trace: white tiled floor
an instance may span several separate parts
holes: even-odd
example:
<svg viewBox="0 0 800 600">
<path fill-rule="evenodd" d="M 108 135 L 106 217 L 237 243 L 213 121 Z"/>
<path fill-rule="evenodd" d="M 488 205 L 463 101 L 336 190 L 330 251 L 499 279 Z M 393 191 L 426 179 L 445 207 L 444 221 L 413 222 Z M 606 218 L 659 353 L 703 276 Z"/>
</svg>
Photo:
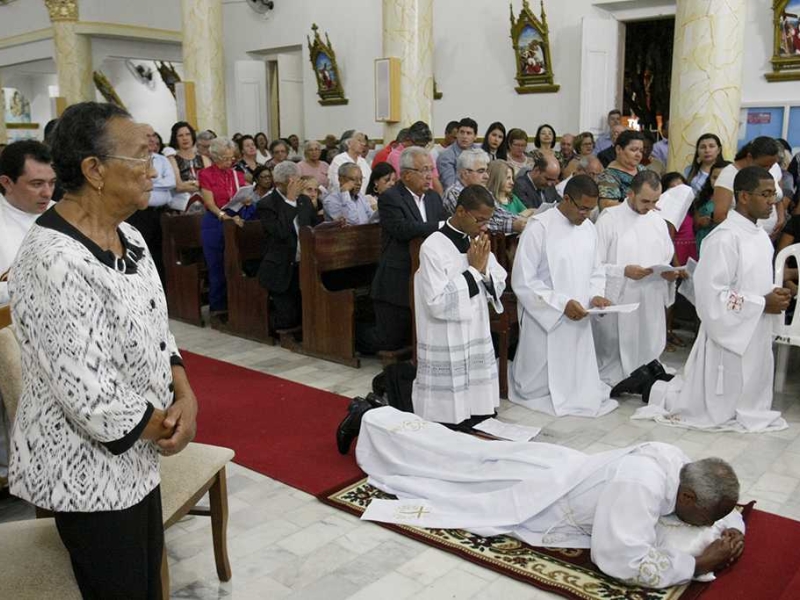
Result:
<svg viewBox="0 0 800 600">
<path fill-rule="evenodd" d="M 232 463 L 228 472 L 230 514 L 228 543 L 234 579 L 227 583 L 217 581 L 208 519 L 190 516 L 166 531 L 173 597 L 202 599 L 223 598 L 249 599 L 276 598 L 335 600 L 340 599 L 397 599 L 438 600 L 446 598 L 517 599 L 531 600 L 557 597 L 510 579 L 321 504 L 311 496 Z M 539 440 L 595 452 L 653 439 L 677 444 L 692 457 L 719 456 L 731 462 L 742 479 L 742 500 L 758 500 L 758 508 L 800 520 L 800 379 L 791 368 L 786 393 L 777 395 L 774 404 L 791 424 L 787 431 L 765 434 L 707 433 L 667 427 L 650 422 L 632 422 L 627 418 L 641 404 L 638 399 L 624 400 L 618 410 L 600 419 L 552 418 L 503 402 L 500 412 L 501 419 L 544 428 Z M 181 348 L 347 396 L 364 395 L 370 388 L 371 379 L 380 369 L 377 360 L 363 360 L 361 369 L 348 368 L 216 332 L 173 322 L 173 330 Z M 0 502 L 0 521 L 29 516 L 31 512 L 19 502 Z M 688 351 L 663 356 L 668 365 L 679 368 Z"/>
</svg>

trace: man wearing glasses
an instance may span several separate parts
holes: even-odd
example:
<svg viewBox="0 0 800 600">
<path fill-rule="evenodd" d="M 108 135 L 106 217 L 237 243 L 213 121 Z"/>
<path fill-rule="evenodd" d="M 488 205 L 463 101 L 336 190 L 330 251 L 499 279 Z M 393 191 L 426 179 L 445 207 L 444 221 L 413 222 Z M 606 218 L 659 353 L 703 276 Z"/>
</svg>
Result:
<svg viewBox="0 0 800 600">
<path fill-rule="evenodd" d="M 443 204 L 448 214 L 454 215 L 460 194 L 467 186 L 474 185 L 486 186 L 489 179 L 488 167 L 490 160 L 489 155 L 481 149 L 469 149 L 462 152 L 457 159 L 458 177 L 457 181 L 446 190 L 443 200 Z M 501 205 L 496 204 L 494 212 L 488 224 L 488 231 L 508 234 L 519 233 L 524 229 L 527 220 L 519 217 Z"/>
<path fill-rule="evenodd" d="M 367 354 L 383 350 L 397 350 L 408 346 L 411 340 L 412 323 L 409 296 L 409 282 L 411 274 L 411 260 L 408 243 L 415 238 L 426 237 L 442 227 L 447 216 L 438 193 L 432 190 L 433 168 L 429 153 L 423 148 L 412 146 L 403 151 L 400 160 L 400 180 L 378 198 L 378 209 L 382 231 L 382 254 L 372 285 L 371 295 L 376 319 L 376 327 L 359 334 L 359 349 Z"/>
<path fill-rule="evenodd" d="M 677 376 L 669 382 L 655 381 L 650 392 L 650 404 L 636 412 L 633 418 L 651 418 L 669 425 L 705 429 L 753 432 L 785 429 L 787 425 L 780 412 L 772 410 L 773 369 L 772 334 L 774 322 L 788 306 L 791 298 L 790 290 L 774 287 L 772 261 L 774 250 L 768 235 L 756 222 L 769 216 L 777 199 L 774 180 L 768 170 L 758 166 L 748 166 L 737 172 L 733 184 L 736 206 L 703 242 L 703 253 L 693 276 L 697 311 L 702 323 L 682 376 Z"/>
<path fill-rule="evenodd" d="M 639 303 L 639 308 L 631 313 L 606 315 L 592 322 L 601 380 L 612 386 L 611 396 L 616 398 L 625 393 L 642 394 L 644 390 L 639 386 L 656 378 L 671 379 L 658 361 L 666 346 L 666 308 L 673 303 L 674 291 L 669 284 L 678 278 L 679 271 L 654 272 L 650 266 L 672 264 L 674 249 L 666 221 L 657 213 L 656 204 L 661 196 L 661 181 L 656 172 L 646 170 L 638 173 L 633 179 L 625 201 L 603 211 L 597 223 L 599 253 L 606 270 L 606 296 L 616 304 Z"/>
<path fill-rule="evenodd" d="M 570 415 L 597 417 L 616 409 L 617 402 L 609 398 L 609 387 L 600 381 L 588 308 L 602 308 L 612 304 L 605 296 L 605 273 L 597 251 L 597 232 L 588 217 L 597 204 L 599 191 L 596 183 L 587 175 L 575 175 L 566 186 L 563 200 L 555 208 L 533 216 L 520 238 L 512 275 L 512 286 L 519 302 L 520 338 L 515 360 L 510 368 L 509 400 L 531 409 L 557 416 Z"/>
<path fill-rule="evenodd" d="M 415 275 L 414 298 L 417 339 L 417 371 L 412 390 L 413 411 L 424 419 L 448 424 L 470 426 L 483 419 L 492 416 L 499 405 L 499 390 L 497 366 L 490 330 L 488 304 L 492 304 L 498 313 L 504 311 L 500 299 L 505 288 L 506 272 L 498 263 L 491 251 L 487 228 L 495 208 L 493 196 L 483 185 L 469 185 L 461 191 L 454 213 L 443 227 L 426 239 L 420 250 L 420 267 Z"/>
</svg>

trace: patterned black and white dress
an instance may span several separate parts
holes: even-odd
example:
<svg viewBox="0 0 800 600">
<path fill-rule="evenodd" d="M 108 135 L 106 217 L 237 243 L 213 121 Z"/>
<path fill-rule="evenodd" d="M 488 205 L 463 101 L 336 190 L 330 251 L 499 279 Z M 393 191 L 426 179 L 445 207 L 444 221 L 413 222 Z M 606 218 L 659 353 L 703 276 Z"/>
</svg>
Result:
<svg viewBox="0 0 800 600">
<path fill-rule="evenodd" d="M 9 281 L 13 322 L 22 353 L 23 388 L 12 436 L 12 452 L 9 476 L 12 494 L 43 508 L 59 512 L 88 512 L 122 510 L 137 504 L 159 484 L 159 458 L 156 443 L 139 439 L 155 408 L 165 409 L 173 402 L 172 364 L 180 364 L 180 356 L 169 328 L 166 303 L 159 278 L 140 233 L 124 222 L 117 229 L 126 254 L 121 259 L 100 248 L 51 208 L 37 220 L 22 244 Z"/>
</svg>

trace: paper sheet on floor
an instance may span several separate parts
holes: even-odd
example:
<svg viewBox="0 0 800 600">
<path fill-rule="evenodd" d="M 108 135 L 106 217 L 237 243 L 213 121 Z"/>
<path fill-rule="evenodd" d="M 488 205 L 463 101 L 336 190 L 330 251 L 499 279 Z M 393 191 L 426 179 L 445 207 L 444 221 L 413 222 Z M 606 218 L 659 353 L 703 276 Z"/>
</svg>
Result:
<svg viewBox="0 0 800 600">
<path fill-rule="evenodd" d="M 493 418 L 489 418 L 472 428 L 501 439 L 513 441 L 526 442 L 532 440 L 541 432 L 541 428 L 524 426 L 510 423 L 505 423 Z"/>
</svg>

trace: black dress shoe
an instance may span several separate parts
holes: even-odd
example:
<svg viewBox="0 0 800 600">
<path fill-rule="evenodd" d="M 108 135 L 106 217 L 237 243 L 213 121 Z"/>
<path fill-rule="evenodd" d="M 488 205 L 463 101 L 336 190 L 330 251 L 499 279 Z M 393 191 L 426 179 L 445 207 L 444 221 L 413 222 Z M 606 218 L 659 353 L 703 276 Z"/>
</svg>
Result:
<svg viewBox="0 0 800 600">
<path fill-rule="evenodd" d="M 389 405 L 386 399 L 383 395 L 379 395 L 371 392 L 366 396 L 366 401 L 370 404 L 371 408 L 377 408 Z"/>
<path fill-rule="evenodd" d="M 656 380 L 669 381 L 674 378 L 674 375 L 667 374 L 664 368 L 658 360 L 655 360 L 645 366 Z"/>
<path fill-rule="evenodd" d="M 645 403 L 649 403 L 649 399 L 653 384 L 657 381 L 661 381 L 670 382 L 675 376 L 666 372 L 662 365 L 656 360 L 655 360 L 645 366 L 649 369 L 652 377 L 650 382 L 643 387 L 642 392 L 642 401 Z"/>
<path fill-rule="evenodd" d="M 630 376 L 620 382 L 611 389 L 610 396 L 615 399 L 625 393 L 632 394 L 641 394 L 643 389 L 648 383 L 652 385 L 651 380 L 655 380 L 647 365 L 643 365 L 632 372 Z"/>
<path fill-rule="evenodd" d="M 340 424 L 337 430 L 336 437 L 338 451 L 343 455 L 347 454 L 354 439 L 358 436 L 362 418 L 365 412 L 375 407 L 366 400 L 359 397 L 353 399 L 348 407 L 348 413 Z"/>
</svg>

